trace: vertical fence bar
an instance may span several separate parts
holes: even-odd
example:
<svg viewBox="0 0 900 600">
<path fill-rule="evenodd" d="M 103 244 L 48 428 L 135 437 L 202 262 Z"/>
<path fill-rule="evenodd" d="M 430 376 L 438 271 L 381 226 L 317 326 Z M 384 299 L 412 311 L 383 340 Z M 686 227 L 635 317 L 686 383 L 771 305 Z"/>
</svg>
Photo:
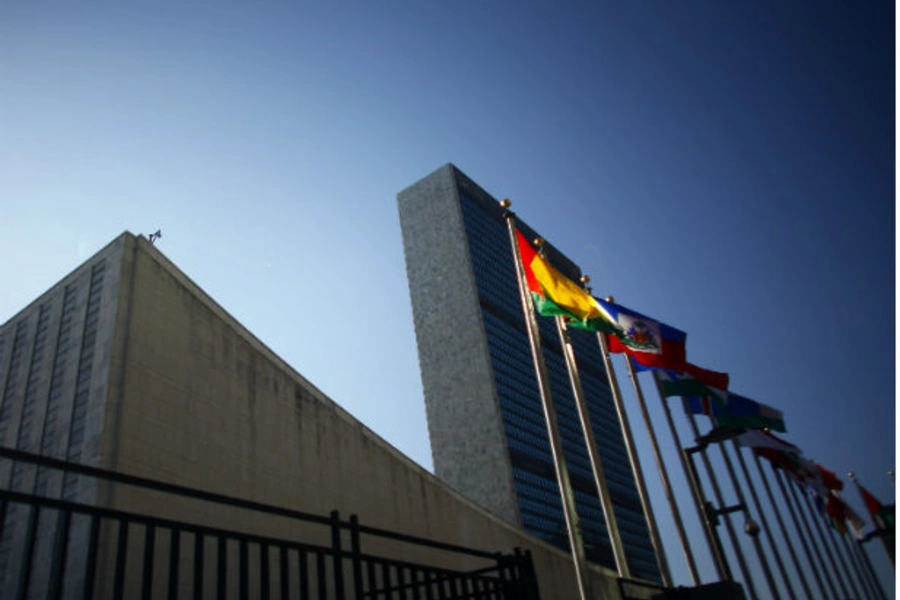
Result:
<svg viewBox="0 0 900 600">
<path fill-rule="evenodd" d="M 90 524 L 88 546 L 86 552 L 86 565 L 84 577 L 83 598 L 93 598 L 93 594 L 95 579 L 97 555 L 97 548 L 99 535 L 100 519 L 97 515 L 90 515 Z"/>
<path fill-rule="evenodd" d="M 260 596 L 261 600 L 268 600 L 270 593 L 270 573 L 269 556 L 270 548 L 268 544 L 260 543 L 259 546 L 260 557 L 259 561 L 260 583 Z"/>
<path fill-rule="evenodd" d="M 289 598 L 290 590 L 290 583 L 288 569 L 288 553 L 286 545 L 279 545 L 279 568 L 280 590 L 280 595 L 281 599 Z"/>
<path fill-rule="evenodd" d="M 304 550 L 299 550 L 298 563 L 300 596 L 302 600 L 309 600 L 309 578 L 307 554 Z"/>
<path fill-rule="evenodd" d="M 204 537 L 198 530 L 194 535 L 193 575 L 193 596 L 194 600 L 202 600 L 203 596 L 204 572 Z"/>
<path fill-rule="evenodd" d="M 413 567 L 410 570 L 410 576 L 412 587 L 412 592 L 413 600 L 421 600 L 421 586 L 419 581 L 419 577 L 422 572 L 420 569 Z"/>
<path fill-rule="evenodd" d="M 69 539 L 69 535 L 72 513 L 68 510 L 63 510 L 59 517 L 54 545 L 51 569 L 48 582 L 48 587 L 47 598 L 50 600 L 57 600 L 61 597 L 63 586 L 63 576 L 65 569 Z"/>
<path fill-rule="evenodd" d="M 368 590 L 368 596 L 374 600 L 376 600 L 378 596 L 377 592 L 377 583 L 375 565 L 371 560 L 367 560 L 366 565 Z"/>
<path fill-rule="evenodd" d="M 152 584 L 155 536 L 155 527 L 152 523 L 145 526 L 142 580 L 142 600 L 150 600 L 152 592 Z"/>
<path fill-rule="evenodd" d="M 404 570 L 403 566 L 398 564 L 396 567 L 397 575 L 397 586 L 398 588 L 397 597 L 401 599 L 401 600 L 407 597 L 406 590 L 406 584 Z"/>
<path fill-rule="evenodd" d="M 363 581 L 362 570 L 361 547 L 361 541 L 359 529 L 359 520 L 357 514 L 352 514 L 349 519 L 350 525 L 350 531 L 353 575 L 354 589 L 354 597 L 357 600 L 362 600 L 363 596 Z"/>
<path fill-rule="evenodd" d="M 241 600 L 249 600 L 249 570 L 248 545 L 247 540 L 243 538 L 238 541 L 239 549 L 239 554 L 238 558 L 239 564 L 239 582 L 238 589 Z"/>
<path fill-rule="evenodd" d="M 19 587 L 17 597 L 21 600 L 27 599 L 28 590 L 30 583 L 35 539 L 37 531 L 39 516 L 39 507 L 33 504 L 30 508 L 25 542 L 22 551 L 22 557 L 21 570 L 19 580 Z"/>
<path fill-rule="evenodd" d="M 394 596 L 390 589 L 392 585 L 391 580 L 390 567 L 385 561 L 380 564 L 381 570 L 382 589 L 384 592 L 384 596 L 386 600 Z"/>
<path fill-rule="evenodd" d="M 432 575 L 431 571 L 425 570 L 423 573 L 423 579 L 425 587 L 425 596 L 426 600 L 435 600 L 434 595 L 434 590 L 432 582 Z"/>
<path fill-rule="evenodd" d="M 118 536 L 117 553 L 115 558 L 114 579 L 114 589 L 113 596 L 116 600 L 124 598 L 124 589 L 125 571 L 127 556 L 128 523 L 123 519 L 118 520 L 119 525 Z"/>
<path fill-rule="evenodd" d="M 226 600 L 226 589 L 227 581 L 226 576 L 227 564 L 227 540 L 224 535 L 219 535 L 217 542 L 217 596 L 218 600 Z"/>
<path fill-rule="evenodd" d="M 343 557 L 341 547 L 341 536 L 339 511 L 333 510 L 330 515 L 331 519 L 331 528 L 333 559 L 333 569 L 335 600 L 345 600 L 343 573 Z"/>
<path fill-rule="evenodd" d="M 180 529 L 176 528 L 172 528 L 170 532 L 169 557 L 168 582 L 168 589 L 167 591 L 169 600 L 176 600 L 178 595 L 179 568 L 180 556 Z"/>
<path fill-rule="evenodd" d="M 326 571 L 325 556 L 322 552 L 316 552 L 317 581 L 317 587 L 319 600 L 328 600 Z"/>
</svg>

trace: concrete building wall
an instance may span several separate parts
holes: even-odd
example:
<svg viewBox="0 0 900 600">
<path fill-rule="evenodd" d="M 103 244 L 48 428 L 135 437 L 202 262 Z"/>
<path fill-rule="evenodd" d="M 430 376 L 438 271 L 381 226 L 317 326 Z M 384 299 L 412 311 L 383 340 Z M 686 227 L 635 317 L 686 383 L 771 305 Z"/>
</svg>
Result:
<svg viewBox="0 0 900 600">
<path fill-rule="evenodd" d="M 93 465 L 99 465 L 101 436 L 103 432 L 112 337 L 118 302 L 119 263 L 126 236 L 122 235 L 112 242 L 0 327 L 0 445 L 57 458 Z M 83 502 L 94 502 L 96 487 L 92 481 L 35 468 L 27 465 L 4 462 L 0 467 L 0 485 L 18 491 Z M 8 508 L 0 541 L 0 590 L 15 590 L 20 574 L 18 566 L 28 521 L 35 515 L 24 506 L 13 503 Z M 56 518 L 54 513 L 44 513 L 38 521 L 32 596 L 42 598 Z M 87 530 L 77 523 L 70 536 L 73 547 L 84 543 Z M 80 572 L 81 559 L 76 553 L 69 562 L 72 573 Z"/>
<path fill-rule="evenodd" d="M 322 515 L 338 508 L 344 517 L 356 512 L 364 524 L 490 551 L 510 551 L 514 546 L 533 550 L 543 598 L 576 598 L 572 565 L 566 554 L 524 533 L 469 501 L 385 442 L 333 402 L 257 340 L 144 239 L 129 238 L 125 246 L 107 409 L 104 447 L 112 467 L 117 470 Z M 284 519 L 250 515 L 231 509 L 215 509 L 196 501 L 164 502 L 160 496 L 119 487 L 103 497 L 117 507 L 280 537 L 293 536 L 311 543 L 327 543 L 322 532 L 286 523 Z M 469 562 L 438 552 L 366 540 L 362 551 L 455 568 L 466 568 Z M 594 567 L 596 597 L 618 598 L 613 573 Z"/>
<path fill-rule="evenodd" d="M 456 174 L 452 165 L 445 165 L 426 180 L 399 193 L 398 204 L 420 365 L 435 474 L 471 499 L 514 525 L 520 522 L 513 481 L 491 364 L 481 319 L 481 311 L 457 197 Z"/>
</svg>

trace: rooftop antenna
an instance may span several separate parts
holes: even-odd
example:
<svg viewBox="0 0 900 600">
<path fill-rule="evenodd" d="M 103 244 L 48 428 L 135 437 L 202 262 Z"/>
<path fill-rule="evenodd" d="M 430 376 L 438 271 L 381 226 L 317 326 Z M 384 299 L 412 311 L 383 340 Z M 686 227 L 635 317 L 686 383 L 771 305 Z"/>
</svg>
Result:
<svg viewBox="0 0 900 600">
<path fill-rule="evenodd" d="M 162 237 L 162 234 L 160 229 L 157 230 L 157 231 L 149 235 L 148 238 L 151 244 L 155 244 L 155 241 Z"/>
</svg>

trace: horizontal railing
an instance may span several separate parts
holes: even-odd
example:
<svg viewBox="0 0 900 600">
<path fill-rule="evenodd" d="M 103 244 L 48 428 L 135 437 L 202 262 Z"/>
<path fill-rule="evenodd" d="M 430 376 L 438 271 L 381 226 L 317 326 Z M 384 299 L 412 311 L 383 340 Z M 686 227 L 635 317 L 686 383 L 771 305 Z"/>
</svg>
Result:
<svg viewBox="0 0 900 600">
<path fill-rule="evenodd" d="M 325 527 L 330 531 L 330 546 L 166 518 L 115 508 L 37 495 L 18 489 L 0 490 L 0 550 L 1 598 L 206 598 L 395 599 L 433 600 L 468 599 L 538 599 L 537 586 L 530 554 L 517 549 L 511 554 L 493 553 L 360 524 L 355 514 L 345 522 L 335 510 L 327 517 L 41 456 L 0 447 L 0 459 L 86 477 L 114 485 L 141 489 Z M 363 535 L 465 557 L 472 563 L 482 562 L 481 567 L 463 571 L 367 554 L 363 550 Z"/>
</svg>

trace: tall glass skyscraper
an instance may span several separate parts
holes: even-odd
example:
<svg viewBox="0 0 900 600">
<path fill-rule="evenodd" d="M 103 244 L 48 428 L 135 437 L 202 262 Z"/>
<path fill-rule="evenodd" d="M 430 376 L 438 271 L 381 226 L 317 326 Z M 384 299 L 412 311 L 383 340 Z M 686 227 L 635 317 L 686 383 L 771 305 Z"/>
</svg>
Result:
<svg viewBox="0 0 900 600">
<path fill-rule="evenodd" d="M 397 194 L 435 474 L 479 504 L 542 539 L 568 550 L 567 532 L 537 383 L 521 308 L 511 248 L 502 209 L 491 196 L 450 163 Z M 632 576 L 659 582 L 659 571 L 628 459 L 596 335 L 572 330 L 571 335 L 589 411 Z M 588 560 L 614 569 L 615 564 L 554 320 L 540 318 L 541 336 L 564 448 Z M 547 256 L 559 270 L 576 281 L 581 273 L 578 267 L 548 243 Z M 538 234 L 520 220 L 517 225 L 531 239 Z"/>
</svg>

